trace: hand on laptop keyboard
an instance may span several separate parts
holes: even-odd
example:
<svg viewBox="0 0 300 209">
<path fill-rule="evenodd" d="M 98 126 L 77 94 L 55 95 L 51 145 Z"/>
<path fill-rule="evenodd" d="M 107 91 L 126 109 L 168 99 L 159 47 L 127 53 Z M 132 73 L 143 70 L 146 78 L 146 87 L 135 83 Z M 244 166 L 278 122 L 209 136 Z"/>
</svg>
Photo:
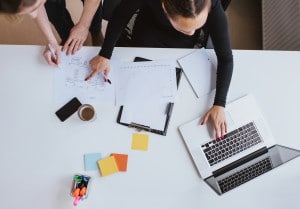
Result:
<svg viewBox="0 0 300 209">
<path fill-rule="evenodd" d="M 225 135 L 225 139 L 220 141 L 214 140 L 210 141 L 202 145 L 201 147 L 204 152 L 206 157 L 208 161 L 211 166 L 220 162 L 230 157 L 258 144 L 263 142 L 253 122 L 247 124 L 232 131 Z"/>
<path fill-rule="evenodd" d="M 221 106 L 213 105 L 203 117 L 200 121 L 200 124 L 203 125 L 209 120 L 207 119 L 211 119 L 212 123 L 214 127 L 215 131 L 216 140 L 224 138 L 224 136 L 227 132 L 227 124 L 225 114 L 225 108 Z"/>
</svg>

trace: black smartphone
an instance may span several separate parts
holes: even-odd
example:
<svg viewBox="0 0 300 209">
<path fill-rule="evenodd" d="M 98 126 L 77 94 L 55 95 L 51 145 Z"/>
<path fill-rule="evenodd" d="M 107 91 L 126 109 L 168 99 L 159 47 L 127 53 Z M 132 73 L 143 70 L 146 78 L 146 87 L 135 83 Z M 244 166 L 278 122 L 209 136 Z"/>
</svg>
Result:
<svg viewBox="0 0 300 209">
<path fill-rule="evenodd" d="M 68 102 L 68 103 L 63 106 L 58 110 L 55 113 L 59 119 L 63 122 L 64 121 L 78 110 L 78 108 L 82 105 L 80 101 L 75 97 Z"/>
</svg>

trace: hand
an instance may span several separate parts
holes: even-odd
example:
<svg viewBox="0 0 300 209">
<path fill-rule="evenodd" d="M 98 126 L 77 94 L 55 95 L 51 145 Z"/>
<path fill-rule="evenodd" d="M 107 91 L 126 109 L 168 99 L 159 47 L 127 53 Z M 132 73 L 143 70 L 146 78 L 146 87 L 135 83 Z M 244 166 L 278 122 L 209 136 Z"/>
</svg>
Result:
<svg viewBox="0 0 300 209">
<path fill-rule="evenodd" d="M 91 67 L 93 71 L 92 72 L 89 76 L 85 79 L 86 81 L 90 79 L 94 76 L 101 71 L 103 71 L 105 76 L 107 76 L 109 74 L 110 70 L 110 64 L 109 59 L 106 58 L 98 55 L 94 57 L 90 62 Z"/>
<path fill-rule="evenodd" d="M 88 28 L 83 26 L 79 24 L 77 24 L 71 29 L 70 34 L 62 49 L 62 51 L 67 51 L 67 55 L 72 54 L 74 54 L 81 49 L 84 43 L 87 38 L 88 34 Z"/>
<path fill-rule="evenodd" d="M 51 51 L 48 45 L 46 46 L 44 51 L 43 54 L 44 57 L 49 65 L 56 66 L 58 66 L 60 64 L 61 60 L 60 47 L 57 42 L 52 42 L 54 43 L 49 43 L 49 45 L 51 45 L 53 49 L 54 53 L 54 55 Z"/>
<path fill-rule="evenodd" d="M 212 106 L 200 121 L 201 125 L 205 125 L 209 118 L 211 119 L 215 130 L 216 139 L 220 139 L 225 137 L 224 136 L 227 132 L 227 126 L 225 114 L 224 107 L 215 105 L 213 107 Z"/>
</svg>

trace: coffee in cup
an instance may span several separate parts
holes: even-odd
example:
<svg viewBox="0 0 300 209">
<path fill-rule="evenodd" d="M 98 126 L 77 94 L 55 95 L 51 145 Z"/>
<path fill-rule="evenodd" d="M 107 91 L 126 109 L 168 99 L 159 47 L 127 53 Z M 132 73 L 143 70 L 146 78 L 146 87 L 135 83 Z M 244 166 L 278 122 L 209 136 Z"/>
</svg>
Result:
<svg viewBox="0 0 300 209">
<path fill-rule="evenodd" d="M 93 106 L 89 104 L 84 104 L 80 106 L 78 110 L 78 115 L 81 120 L 86 121 L 90 121 L 94 119 L 95 117 L 95 110 Z"/>
</svg>

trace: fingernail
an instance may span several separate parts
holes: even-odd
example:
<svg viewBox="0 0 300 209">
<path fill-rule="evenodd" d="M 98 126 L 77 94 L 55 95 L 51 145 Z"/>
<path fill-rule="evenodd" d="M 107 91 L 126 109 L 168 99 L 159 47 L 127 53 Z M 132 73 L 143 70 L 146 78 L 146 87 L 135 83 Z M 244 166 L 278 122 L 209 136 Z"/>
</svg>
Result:
<svg viewBox="0 0 300 209">
<path fill-rule="evenodd" d="M 203 123 L 205 122 L 201 122 L 201 125 L 205 124 Z"/>
<path fill-rule="evenodd" d="M 85 78 L 85 81 L 89 80 L 87 79 L 89 78 Z"/>
</svg>

